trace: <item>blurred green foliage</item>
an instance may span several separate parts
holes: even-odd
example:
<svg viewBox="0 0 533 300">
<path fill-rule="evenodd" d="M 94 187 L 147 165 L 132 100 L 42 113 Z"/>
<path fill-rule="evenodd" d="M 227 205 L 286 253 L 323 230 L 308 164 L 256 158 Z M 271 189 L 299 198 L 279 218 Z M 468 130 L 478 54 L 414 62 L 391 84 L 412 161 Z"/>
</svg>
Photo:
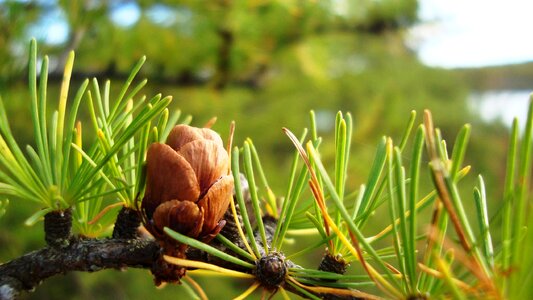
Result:
<svg viewBox="0 0 533 300">
<path fill-rule="evenodd" d="M 150 80 L 148 95 L 153 91 L 175 96 L 174 105 L 194 116 L 196 125 L 200 125 L 213 116 L 220 118 L 216 128 L 225 134 L 230 120 L 237 120 L 237 141 L 250 136 L 264 155 L 276 155 L 276 159 L 267 159 L 272 167 L 285 161 L 290 148 L 288 140 L 281 135 L 280 127 L 285 126 L 299 131 L 307 122 L 307 112 L 313 108 L 317 113 L 320 133 L 327 136 L 331 131 L 335 113 L 339 110 L 352 112 L 355 120 L 354 141 L 363 146 L 354 153 L 364 162 L 370 157 L 375 139 L 385 132 L 397 137 L 410 110 L 428 108 L 436 112 L 454 110 L 438 122 L 443 128 L 455 131 L 462 122 L 471 118 L 465 103 L 468 88 L 450 71 L 426 67 L 419 62 L 414 52 L 405 45 L 405 29 L 416 21 L 417 1 L 215 1 L 181 1 L 177 2 L 133 1 L 124 3 L 117 1 L 83 1 L 31 2 L 25 5 L 10 1 L 3 2 L 6 11 L 23 10 L 18 18 L 26 20 L 24 32 L 36 33 L 45 52 L 49 55 L 59 71 L 65 55 L 71 48 L 76 51 L 75 79 L 81 80 L 88 76 L 113 79 L 125 77 L 133 62 L 143 55 L 147 55 L 148 61 L 140 72 Z M 24 111 L 24 85 L 15 84 L 25 77 L 10 73 L 0 73 L 0 83 L 12 82 L 2 92 L 17 112 Z M 43 26 L 51 16 L 58 16 L 56 22 L 68 26 L 68 33 L 61 44 L 47 43 L 53 32 L 39 32 L 37 26 Z M 5 67 L 26 57 L 24 51 L 11 52 Z M 356 179 L 364 175 L 369 162 L 353 166 Z M 24 128 L 18 123 L 14 130 L 24 139 Z M 29 18 L 30 11 L 36 16 Z"/>
<path fill-rule="evenodd" d="M 31 142 L 31 131 L 28 126 L 29 100 L 26 81 L 27 42 L 32 34 L 38 38 L 42 53 L 50 55 L 52 73 L 49 82 L 49 99 L 57 99 L 63 61 L 70 50 L 77 51 L 72 84 L 74 90 L 85 77 L 123 81 L 134 63 L 144 54 L 148 59 L 140 74 L 150 80 L 143 93 L 149 95 L 156 93 L 174 96 L 173 106 L 194 117 L 193 124 L 201 126 L 215 115 L 219 118 L 214 128 L 227 136 L 231 119 L 237 121 L 236 142 L 240 144 L 247 137 L 253 138 L 274 191 L 279 195 L 284 191 L 292 148 L 290 141 L 282 134 L 281 127 L 286 126 L 298 134 L 308 123 L 308 110 L 316 110 L 319 134 L 332 141 L 335 115 L 339 110 L 352 112 L 354 122 L 352 164 L 348 168 L 348 186 L 353 188 L 365 181 L 379 137 L 384 134 L 399 139 L 411 110 L 431 109 L 443 133 L 454 136 L 464 122 L 474 123 L 470 155 L 466 161 L 474 166 L 474 174 L 484 170 L 489 193 L 502 192 L 495 187 L 504 162 L 505 137 L 500 127 L 485 127 L 475 113 L 469 111 L 466 100 L 469 90 L 460 76 L 449 70 L 427 67 L 418 60 L 415 52 L 405 44 L 406 29 L 417 22 L 417 1 L 373 0 L 287 1 L 276 0 L 156 1 L 145 0 L 133 1 L 5 1 L 0 3 L 0 93 L 6 104 L 15 134 L 22 144 Z M 42 232 L 37 228 L 26 230 L 21 223 L 33 208 L 26 203 L 11 202 L 0 222 L 0 250 L 0 262 L 43 245 Z M 89 280 L 90 274 L 68 276 L 89 285 L 79 288 L 80 297 L 93 298 L 94 292 L 109 283 L 106 276 Z M 124 281 L 139 282 L 136 274 L 143 273 L 146 288 L 135 294 L 124 292 L 127 298 L 149 296 L 152 284 L 146 272 L 128 272 Z M 335 150 L 322 148 L 323 161 L 331 166 Z M 58 27 L 48 32 L 51 24 L 65 29 L 66 34 L 57 41 Z M 82 102 L 81 115 L 87 108 Z M 116 298 L 113 293 L 102 298 Z"/>
</svg>

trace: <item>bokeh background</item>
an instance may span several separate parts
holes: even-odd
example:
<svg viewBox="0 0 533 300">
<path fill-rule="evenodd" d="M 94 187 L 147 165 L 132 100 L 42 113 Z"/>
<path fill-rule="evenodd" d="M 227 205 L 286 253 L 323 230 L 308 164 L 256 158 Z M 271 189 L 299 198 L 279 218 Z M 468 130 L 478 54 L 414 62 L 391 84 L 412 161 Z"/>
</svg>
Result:
<svg viewBox="0 0 533 300">
<path fill-rule="evenodd" d="M 146 54 L 147 60 L 138 78 L 148 78 L 149 82 L 142 92 L 148 96 L 158 93 L 174 96 L 172 107 L 193 116 L 193 124 L 200 126 L 214 116 L 219 117 L 214 129 L 227 136 L 229 124 L 234 119 L 237 125 L 235 140 L 238 145 L 248 136 L 253 139 L 275 192 L 283 194 L 293 147 L 281 131 L 282 126 L 298 132 L 309 125 L 309 110 L 316 111 L 319 132 L 325 139 L 323 153 L 325 162 L 333 158 L 332 135 L 336 111 L 352 112 L 354 120 L 353 144 L 349 172 L 349 186 L 355 188 L 365 181 L 377 142 L 383 134 L 398 140 L 412 110 L 431 109 L 437 125 L 452 145 L 455 134 L 464 123 L 472 123 L 473 131 L 466 162 L 473 166 L 473 176 L 464 183 L 468 187 L 479 173 L 484 174 L 493 213 L 498 209 L 502 187 L 508 127 L 514 115 L 525 118 L 529 91 L 533 88 L 533 53 L 533 42 L 528 42 L 525 1 L 511 1 L 503 7 L 482 1 L 394 0 L 287 0 L 137 1 L 69 0 L 13 1 L 0 0 L 0 94 L 8 110 L 12 128 L 21 144 L 31 144 L 33 138 L 29 117 L 29 97 L 27 87 L 27 58 L 29 39 L 35 36 L 39 43 L 39 53 L 50 57 L 49 99 L 57 99 L 63 64 L 69 50 L 76 50 L 72 89 L 76 89 L 84 78 L 110 79 L 114 89 L 118 89 L 137 60 Z M 155 290 L 148 271 L 128 270 L 127 272 L 107 271 L 96 274 L 70 274 L 48 280 L 33 293 L 24 295 L 24 299 L 142 299 L 153 298 L 170 299 L 183 292 L 178 285 Z M 0 261 L 5 261 L 44 245 L 40 224 L 28 229 L 22 222 L 36 210 L 33 203 L 11 201 L 5 216 L 0 219 Z M 225 289 L 245 290 L 246 284 L 213 278 L 209 282 L 208 295 L 219 299 Z"/>
</svg>

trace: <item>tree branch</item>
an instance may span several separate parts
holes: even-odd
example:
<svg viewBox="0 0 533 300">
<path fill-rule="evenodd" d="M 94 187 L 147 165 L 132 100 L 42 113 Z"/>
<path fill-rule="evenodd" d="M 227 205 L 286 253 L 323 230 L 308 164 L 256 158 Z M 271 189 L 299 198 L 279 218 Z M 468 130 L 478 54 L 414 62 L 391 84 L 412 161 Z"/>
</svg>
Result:
<svg viewBox="0 0 533 300">
<path fill-rule="evenodd" d="M 9 300 L 16 299 L 21 291 L 31 291 L 43 281 L 55 275 L 62 274 L 73 271 L 94 272 L 106 269 L 123 269 L 128 267 L 150 269 L 155 275 L 160 267 L 162 251 L 158 242 L 152 239 L 132 238 L 134 239 L 115 238 L 99 239 L 71 238 L 69 244 L 61 247 L 50 246 L 24 255 L 4 264 L 0 264 L 0 300 Z M 247 272 L 251 271 L 194 248 L 189 248 L 186 253 L 188 259 L 206 262 L 226 268 Z M 240 247 L 244 247 L 239 235 L 234 231 L 234 224 L 229 222 L 221 233 Z M 263 219 L 268 243 L 270 241 L 277 225 L 277 220 L 266 215 Z M 321 293 L 316 295 L 326 299 L 360 299 L 352 296 Z M 209 244 L 212 246 L 231 255 L 237 255 L 215 239 Z M 284 288 L 293 293 L 306 297 L 302 293 L 288 285 L 284 285 Z M 287 268 L 300 267 L 288 260 L 283 260 Z M 264 253 L 262 242 L 257 232 L 256 239 L 261 252 Z M 259 282 L 263 282 L 260 272 L 252 269 L 251 273 L 257 276 Z"/>
<path fill-rule="evenodd" d="M 61 248 L 47 247 L 24 255 L 4 264 L 0 265 L 0 300 L 9 300 L 16 299 L 21 291 L 31 291 L 43 281 L 55 275 L 68 273 L 73 271 L 94 272 L 106 269 L 123 269 L 129 267 L 153 270 L 157 267 L 157 263 L 161 253 L 161 249 L 157 241 L 145 239 L 110 239 L 73 239 L 68 246 Z M 189 248 L 186 255 L 189 259 L 207 262 L 223 267 L 243 271 L 247 271 L 241 267 L 215 257 L 197 249 Z M 343 296 L 325 293 L 319 295 L 324 299 L 361 299 L 351 296 Z M 232 255 L 237 255 L 215 240 L 210 245 Z M 269 227 L 275 224 L 272 218 L 266 216 L 265 223 L 268 235 L 270 232 Z M 285 285 L 286 289 L 301 296 L 306 297 L 291 286 Z M 290 261 L 285 260 L 286 265 L 290 267 L 299 267 Z"/>
<path fill-rule="evenodd" d="M 59 250 L 54 248 L 48 247 L 24 255 L 4 264 L 0 265 L 0 300 L 16 298 L 21 290 L 31 290 L 44 280 L 52 276 L 73 271 L 93 272 L 109 268 L 119 269 L 130 267 L 150 269 L 159 253 L 159 246 L 155 241 L 135 239 L 131 240 L 121 239 L 76 239 L 70 245 Z"/>
</svg>

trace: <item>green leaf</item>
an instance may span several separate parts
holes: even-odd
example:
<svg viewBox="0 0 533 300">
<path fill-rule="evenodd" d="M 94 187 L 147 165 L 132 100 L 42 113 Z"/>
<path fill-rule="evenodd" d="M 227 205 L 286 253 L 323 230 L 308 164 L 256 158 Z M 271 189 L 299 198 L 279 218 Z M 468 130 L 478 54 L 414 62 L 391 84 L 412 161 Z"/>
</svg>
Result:
<svg viewBox="0 0 533 300">
<path fill-rule="evenodd" d="M 368 177 L 365 191 L 360 205 L 356 215 L 358 217 L 365 212 L 369 213 L 365 216 L 370 216 L 368 208 L 372 206 L 372 202 L 375 201 L 378 188 L 378 184 L 379 180 L 382 176 L 385 165 L 386 159 L 386 139 L 384 136 L 380 141 L 378 145 L 373 163 Z M 362 226 L 367 218 L 362 218 L 357 220 L 357 225 Z"/>
<path fill-rule="evenodd" d="M 240 211 L 245 227 L 246 234 L 256 256 L 260 257 L 261 255 L 255 239 L 244 199 L 242 192 L 240 177 L 239 164 L 239 149 L 235 146 L 232 153 L 231 163 L 232 167 L 232 172 L 234 179 L 234 187 L 236 196 Z"/>
<path fill-rule="evenodd" d="M 307 177 L 307 169 L 303 166 L 297 178 L 296 175 L 299 159 L 298 151 L 295 151 L 293 158 L 289 175 L 287 191 L 282 204 L 281 212 L 278 219 L 278 225 L 274 234 L 272 242 L 273 249 L 280 249 L 285 235 L 288 229 L 297 203 L 300 195 L 304 187 L 305 181 Z M 304 141 L 308 131 L 305 128 L 300 139 L 300 143 Z"/>
<path fill-rule="evenodd" d="M 38 211 L 25 220 L 24 224 L 27 226 L 32 226 L 42 219 L 46 214 L 54 210 L 54 209 L 50 207 L 48 208 L 42 209 Z"/>
<path fill-rule="evenodd" d="M 353 233 L 364 250 L 368 252 L 373 259 L 377 262 L 386 275 L 395 286 L 399 288 L 397 280 L 392 274 L 390 270 L 386 267 L 385 263 L 375 250 L 366 240 L 359 228 L 354 222 L 336 193 L 335 188 L 328 175 L 327 172 L 322 163 L 317 152 L 310 142 L 307 146 L 310 158 L 316 166 L 324 181 L 327 190 L 337 209 L 340 211 L 342 218 L 352 233 Z"/>
<path fill-rule="evenodd" d="M 169 228 L 165 227 L 164 229 L 165 233 L 179 242 L 204 251 L 212 255 L 222 259 L 228 262 L 230 262 L 250 269 L 255 268 L 255 265 L 237 258 L 234 256 L 230 255 L 215 248 L 199 241 L 181 234 Z"/>
<path fill-rule="evenodd" d="M 462 128 L 457 137 L 455 141 L 454 147 L 452 155 L 452 165 L 450 171 L 453 180 L 457 181 L 459 171 L 463 162 L 467 147 L 468 140 L 470 135 L 470 125 L 466 123 Z"/>
<path fill-rule="evenodd" d="M 262 219 L 262 215 L 261 210 L 259 206 L 259 199 L 258 195 L 254 176 L 254 172 L 252 164 L 252 156 L 249 143 L 247 141 L 244 143 L 243 154 L 243 163 L 247 180 L 248 180 L 248 183 L 253 210 L 259 231 L 266 254 L 269 252 L 265 229 Z"/>
</svg>

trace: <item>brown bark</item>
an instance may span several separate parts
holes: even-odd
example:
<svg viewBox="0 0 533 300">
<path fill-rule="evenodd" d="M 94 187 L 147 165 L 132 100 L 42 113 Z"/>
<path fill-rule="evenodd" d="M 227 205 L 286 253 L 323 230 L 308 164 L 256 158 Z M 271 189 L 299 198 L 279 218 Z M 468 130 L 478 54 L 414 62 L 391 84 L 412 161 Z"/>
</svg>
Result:
<svg viewBox="0 0 533 300">
<path fill-rule="evenodd" d="M 150 269 L 159 253 L 159 247 L 156 242 L 149 240 L 101 239 L 78 239 L 72 241 L 69 245 L 60 249 L 48 247 L 26 254 L 0 266 L 0 299 L 15 299 L 22 290 L 32 290 L 41 282 L 52 276 L 73 271 L 93 272 L 109 268 L 120 269 L 128 267 L 145 268 Z"/>
<path fill-rule="evenodd" d="M 30 291 L 37 287 L 41 282 L 55 275 L 63 274 L 74 271 L 89 272 L 94 272 L 106 269 L 144 268 L 157 273 L 161 260 L 161 249 L 157 241 L 145 239 L 118 239 L 114 238 L 102 239 L 90 239 L 72 238 L 69 245 L 61 248 L 47 247 L 24 255 L 4 264 L 0 265 L 0 300 L 16 299 L 21 291 Z M 186 255 L 189 259 L 207 262 L 227 268 L 251 273 L 258 276 L 256 269 L 251 271 L 215 257 L 197 249 L 189 248 Z M 263 219 L 267 235 L 269 241 L 275 230 L 276 223 L 274 219 L 268 216 Z M 360 299 L 352 296 L 339 296 L 323 293 L 318 296 L 327 299 Z M 237 255 L 214 239 L 210 245 L 232 255 Z M 301 293 L 280 281 L 276 281 L 272 288 L 279 284 L 289 291 L 304 297 Z M 299 268 L 289 260 L 284 260 L 285 268 Z M 225 235 L 238 245 L 243 243 L 235 239 L 235 235 Z M 256 238 L 260 251 L 264 253 L 259 234 Z M 269 279 L 262 278 L 261 282 L 266 280 L 270 283 Z M 268 272 L 263 272 L 261 276 L 265 276 Z"/>
</svg>

